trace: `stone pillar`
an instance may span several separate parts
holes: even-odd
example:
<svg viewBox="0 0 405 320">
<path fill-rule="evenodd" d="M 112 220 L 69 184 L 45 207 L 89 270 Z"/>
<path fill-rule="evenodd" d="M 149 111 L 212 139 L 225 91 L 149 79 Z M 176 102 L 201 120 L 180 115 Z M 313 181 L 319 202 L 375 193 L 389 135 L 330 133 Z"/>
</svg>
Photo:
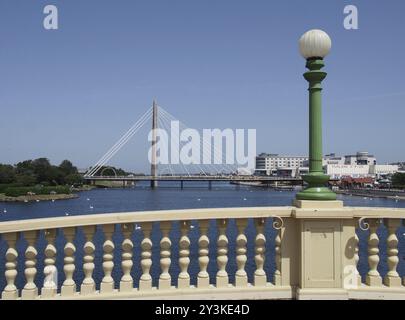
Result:
<svg viewBox="0 0 405 320">
<path fill-rule="evenodd" d="M 356 264 L 355 259 L 355 229 L 353 225 L 353 211 L 344 209 L 342 201 L 295 201 L 296 208 L 293 211 L 293 217 L 298 220 L 300 238 L 298 255 L 300 259 L 299 283 L 296 295 L 297 299 L 348 299 L 348 288 L 345 287 L 344 279 L 347 268 L 354 269 Z"/>
</svg>

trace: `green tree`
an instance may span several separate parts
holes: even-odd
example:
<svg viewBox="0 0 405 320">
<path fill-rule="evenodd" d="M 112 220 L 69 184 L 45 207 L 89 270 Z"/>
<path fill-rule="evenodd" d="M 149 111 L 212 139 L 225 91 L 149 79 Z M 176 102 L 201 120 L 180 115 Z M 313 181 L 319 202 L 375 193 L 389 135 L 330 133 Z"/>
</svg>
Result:
<svg viewBox="0 0 405 320">
<path fill-rule="evenodd" d="M 65 182 L 69 185 L 79 185 L 83 184 L 83 178 L 80 174 L 76 173 L 74 173 L 65 177 Z"/>
<path fill-rule="evenodd" d="M 6 165 L 0 164 L 0 184 L 6 184 L 14 182 L 15 176 L 15 172 L 14 167 L 10 165 Z"/>
<path fill-rule="evenodd" d="M 78 172 L 78 171 L 77 167 L 73 166 L 72 162 L 68 160 L 63 160 L 61 164 L 60 163 L 59 168 L 63 173 L 66 176 L 73 174 L 77 174 Z"/>
<path fill-rule="evenodd" d="M 32 160 L 28 160 L 21 162 L 17 163 L 16 168 L 16 170 L 15 168 L 17 174 L 25 174 L 30 175 L 34 174 L 34 168 L 32 162 Z"/>
<path fill-rule="evenodd" d="M 395 173 L 392 178 L 392 183 L 394 187 L 398 187 L 405 188 L 405 173 Z"/>
<path fill-rule="evenodd" d="M 52 182 L 55 178 L 56 176 L 56 172 L 52 171 L 52 167 L 48 158 L 39 158 L 32 161 L 32 165 L 34 172 L 34 173 L 37 177 L 37 182 L 40 183 Z"/>
<path fill-rule="evenodd" d="M 115 174 L 118 176 L 124 176 L 129 174 L 129 173 L 120 168 L 118 168 L 111 166 L 102 166 L 96 171 L 95 175 L 98 176 L 102 176 L 100 175 L 107 176 L 114 176 Z"/>
<path fill-rule="evenodd" d="M 18 173 L 15 177 L 15 182 L 20 185 L 23 186 L 32 186 L 36 184 L 37 179 L 35 175 L 19 174 Z"/>
<path fill-rule="evenodd" d="M 83 183 L 83 179 L 78 173 L 77 167 L 74 166 L 70 160 L 63 160 L 59 166 L 53 166 L 47 158 L 39 158 L 34 160 L 26 160 L 18 163 L 14 166 L 0 164 L 0 185 L 6 186 L 12 184 L 19 186 L 26 186 L 30 187 L 35 185 L 52 186 L 61 186 L 67 184 L 79 184 Z"/>
</svg>

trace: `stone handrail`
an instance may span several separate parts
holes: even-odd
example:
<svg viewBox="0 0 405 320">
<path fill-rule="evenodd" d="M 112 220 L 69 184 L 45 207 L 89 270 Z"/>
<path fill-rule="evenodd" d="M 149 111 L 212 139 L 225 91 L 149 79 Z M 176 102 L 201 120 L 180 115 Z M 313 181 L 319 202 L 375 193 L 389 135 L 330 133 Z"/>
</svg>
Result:
<svg viewBox="0 0 405 320">
<path fill-rule="evenodd" d="M 4 262 L 0 269 L 5 269 L 3 281 L 7 282 L 2 291 L 1 299 L 145 299 L 186 298 L 203 299 L 207 298 L 292 299 L 330 298 L 357 299 L 405 298 L 405 285 L 398 272 L 399 254 L 397 232 L 405 218 L 405 209 L 343 207 L 340 202 L 314 202 L 302 201 L 290 207 L 267 207 L 176 210 L 86 215 L 4 222 L 0 222 L 0 234 L 7 246 Z M 360 258 L 359 245 L 361 239 L 367 242 L 367 257 L 369 269 L 363 280 L 356 268 Z M 379 225 L 387 228 L 387 261 L 381 260 Z M 190 270 L 191 259 L 198 259 L 198 273 Z M 388 272 L 381 276 L 378 267 L 380 263 L 386 263 Z M 78 232 L 83 234 L 83 245 L 77 245 Z M 24 284 L 18 283 L 17 274 L 24 274 Z M 160 273 L 155 275 L 152 269 L 154 265 L 160 266 Z M 152 232 L 152 226 L 158 222 L 159 233 Z M 24 265 L 18 265 L 19 256 L 25 256 Z M 198 236 L 191 236 L 191 229 L 197 227 Z M 272 274 L 265 265 L 274 262 Z M 207 270 L 216 262 L 215 274 Z M 101 255 L 102 264 L 97 265 L 96 255 Z M 96 270 L 102 270 L 102 277 L 97 278 Z M 172 234 L 177 224 L 178 237 Z M 133 235 L 139 231 L 142 237 L 138 239 Z M 95 234 L 101 229 L 102 239 Z M 38 244 L 45 240 L 44 249 Z M 38 257 L 44 257 L 43 263 L 38 261 Z M 60 267 L 56 261 L 64 261 Z M 178 272 L 172 270 L 176 264 Z M 247 265 L 255 267 L 249 271 Z M 117 234 L 122 236 L 117 242 Z M 58 275 L 63 281 L 58 283 Z M 139 271 L 139 277 L 134 274 Z"/>
<path fill-rule="evenodd" d="M 238 208 L 190 209 L 170 210 L 148 211 L 96 214 L 34 219 L 0 222 L 0 234 L 10 232 L 18 232 L 34 230 L 42 230 L 48 228 L 59 228 L 110 224 L 138 222 L 173 221 L 188 220 L 186 221 L 195 220 L 225 218 L 231 219 L 242 218 L 253 218 L 270 217 L 275 214 L 284 217 L 289 217 L 293 207 L 256 207 Z"/>
</svg>

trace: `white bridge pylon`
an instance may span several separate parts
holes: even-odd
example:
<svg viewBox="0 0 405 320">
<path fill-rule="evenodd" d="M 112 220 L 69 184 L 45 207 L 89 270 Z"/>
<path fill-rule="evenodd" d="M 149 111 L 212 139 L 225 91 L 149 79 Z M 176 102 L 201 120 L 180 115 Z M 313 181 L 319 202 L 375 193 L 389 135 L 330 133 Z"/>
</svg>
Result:
<svg viewBox="0 0 405 320">
<path fill-rule="evenodd" d="M 173 164 L 169 158 L 168 163 L 157 163 L 158 170 L 157 175 L 184 175 L 188 176 L 199 175 L 210 175 L 229 174 L 235 172 L 237 167 L 234 165 L 224 163 L 224 157 L 223 152 L 220 147 L 203 139 L 199 141 L 192 140 L 188 141 L 182 141 L 179 132 L 190 128 L 177 119 L 161 107 L 157 106 L 158 113 L 157 129 L 163 129 L 168 135 L 168 143 L 175 141 L 179 144 L 179 153 L 182 147 L 187 143 L 192 143 L 191 150 L 200 150 L 202 154 L 207 153 L 211 159 L 211 155 L 220 162 L 220 164 L 206 164 L 200 163 L 183 164 L 181 161 Z M 112 147 L 85 173 L 84 178 L 90 178 L 96 176 L 103 168 L 108 167 L 109 162 L 136 134 L 140 129 L 152 119 L 153 115 L 153 107 L 150 107 Z M 172 132 L 171 125 L 175 120 L 178 124 L 180 130 Z M 168 145 L 164 149 L 170 150 Z M 175 156 L 180 159 L 180 154 Z"/>
</svg>

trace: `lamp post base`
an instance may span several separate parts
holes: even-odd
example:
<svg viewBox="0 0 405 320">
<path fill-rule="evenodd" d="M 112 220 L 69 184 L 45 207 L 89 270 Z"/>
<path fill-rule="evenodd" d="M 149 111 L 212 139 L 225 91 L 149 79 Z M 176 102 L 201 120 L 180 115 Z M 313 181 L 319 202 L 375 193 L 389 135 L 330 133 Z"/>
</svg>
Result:
<svg viewBox="0 0 405 320">
<path fill-rule="evenodd" d="M 323 201 L 327 201 L 336 200 L 336 194 L 326 187 L 310 187 L 300 192 L 296 195 L 296 199 L 299 200 L 306 200 Z"/>
<path fill-rule="evenodd" d="M 325 201 L 331 201 L 336 200 L 337 197 L 335 193 L 333 192 L 327 187 L 325 185 L 329 180 L 329 176 L 322 173 L 317 172 L 313 172 L 303 176 L 303 180 L 308 183 L 308 187 L 303 190 L 296 195 L 296 200 L 302 200 Z"/>
</svg>

